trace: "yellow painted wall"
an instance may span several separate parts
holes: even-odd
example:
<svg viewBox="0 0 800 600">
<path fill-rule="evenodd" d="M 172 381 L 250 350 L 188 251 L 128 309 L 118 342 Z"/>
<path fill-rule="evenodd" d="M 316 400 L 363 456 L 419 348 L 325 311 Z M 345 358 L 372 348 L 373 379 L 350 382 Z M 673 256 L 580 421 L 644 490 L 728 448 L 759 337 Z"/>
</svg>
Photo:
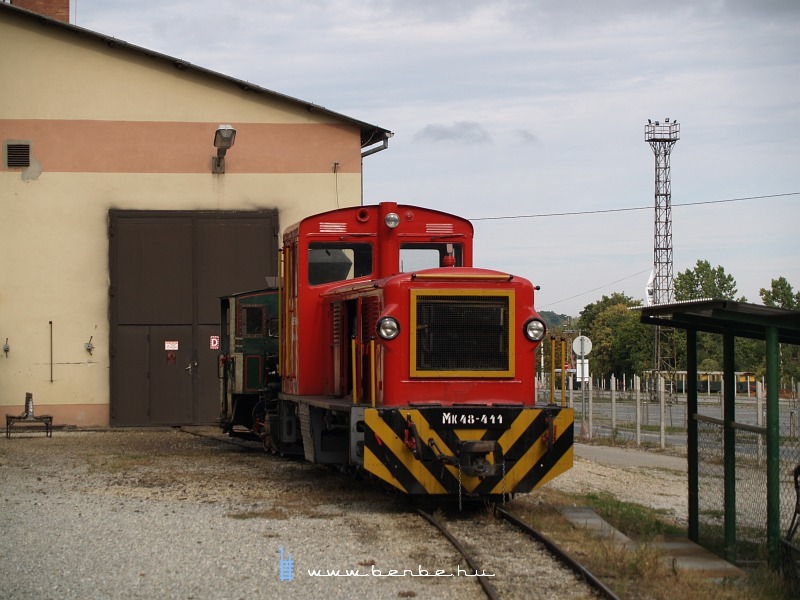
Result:
<svg viewBox="0 0 800 600">
<path fill-rule="evenodd" d="M 0 351 L 0 413 L 21 413 L 26 392 L 33 392 L 38 413 L 54 414 L 57 424 L 109 425 L 109 249 L 107 221 L 108 209 L 189 210 L 231 210 L 278 209 L 282 228 L 314 213 L 361 203 L 360 131 L 356 126 L 270 96 L 248 93 L 220 79 L 178 69 L 150 57 L 108 48 L 96 41 L 0 14 L 0 84 L 4 90 L 0 110 L 0 141 L 30 141 L 34 162 L 29 169 L 0 169 L 0 347 L 8 337 L 9 352 Z M 238 129 L 236 145 L 228 152 L 226 174 L 211 175 L 214 130 L 219 123 L 231 123 Z M 163 122 L 168 135 L 153 140 L 153 122 Z M 158 172 L 175 155 L 172 172 Z M 279 130 L 283 136 L 280 147 L 270 146 Z M 83 347 L 91 336 L 95 349 L 91 355 Z M 78 121 L 89 121 L 82 138 Z M 309 149 L 309 139 L 322 139 L 321 144 Z M 331 162 L 339 162 L 338 173 L 332 173 Z M 287 131 L 289 125 L 310 128 Z M 51 320 L 52 324 L 52 383 L 51 378 Z"/>
</svg>

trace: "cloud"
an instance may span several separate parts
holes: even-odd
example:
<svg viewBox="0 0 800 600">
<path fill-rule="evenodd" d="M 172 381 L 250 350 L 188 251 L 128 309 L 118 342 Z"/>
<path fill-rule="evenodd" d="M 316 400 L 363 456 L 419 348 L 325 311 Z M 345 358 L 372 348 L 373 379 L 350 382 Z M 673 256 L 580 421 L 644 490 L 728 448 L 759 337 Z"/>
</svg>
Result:
<svg viewBox="0 0 800 600">
<path fill-rule="evenodd" d="M 524 0 L 270 0 L 258 3 L 239 0 L 82 0 L 73 4 L 80 25 L 395 131 L 389 150 L 368 159 L 364 167 L 364 203 L 391 198 L 474 217 L 587 210 L 649 205 L 653 197 L 653 155 L 642 136 L 647 119 L 670 117 L 681 122 L 681 138 L 671 158 L 673 203 L 795 192 L 800 189 L 797 117 L 800 112 L 800 55 L 796 52 L 800 7 L 798 0 L 714 0 L 675 0 L 668 5 L 627 0 L 547 2 Z M 548 219 L 485 221 L 476 232 L 475 263 L 526 276 L 545 286 L 540 302 L 576 297 L 551 308 L 575 315 L 593 296 L 577 295 L 646 268 L 652 260 L 653 215 L 640 211 Z M 740 292 L 755 300 L 759 289 L 781 275 L 800 288 L 800 244 L 788 228 L 800 221 L 800 204 L 795 197 L 674 210 L 675 270 L 705 259 L 735 275 Z M 592 294 L 620 291 L 640 298 L 647 274 Z M 232 35 L 218 34 L 223 19 Z"/>
<path fill-rule="evenodd" d="M 454 122 L 452 126 L 437 124 L 429 124 L 416 133 L 414 137 L 415 141 L 430 142 L 438 143 L 441 142 L 453 142 L 473 145 L 480 144 L 492 143 L 492 139 L 490 135 L 479 123 L 470 121 Z"/>
<path fill-rule="evenodd" d="M 514 131 L 517 142 L 524 145 L 537 143 L 538 139 L 536 135 L 530 131 L 526 129 L 518 129 Z"/>
</svg>

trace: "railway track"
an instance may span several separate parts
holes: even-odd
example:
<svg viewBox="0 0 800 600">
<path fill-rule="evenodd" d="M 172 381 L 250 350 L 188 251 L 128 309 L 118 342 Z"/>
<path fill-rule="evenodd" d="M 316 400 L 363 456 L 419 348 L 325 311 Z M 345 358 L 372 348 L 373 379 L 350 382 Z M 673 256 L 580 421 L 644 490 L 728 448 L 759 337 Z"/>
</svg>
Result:
<svg viewBox="0 0 800 600">
<path fill-rule="evenodd" d="M 257 441 L 244 436 L 232 436 L 221 432 L 217 432 L 213 435 L 182 426 L 175 428 L 180 432 L 203 439 L 215 441 L 220 443 L 234 446 L 248 452 L 252 452 L 264 454 L 264 447 Z"/>
<path fill-rule="evenodd" d="M 508 511 L 498 506 L 483 508 L 473 507 L 463 510 L 434 516 L 417 507 L 417 513 L 438 529 L 450 542 L 466 563 L 460 575 L 476 580 L 490 600 L 500 599 L 571 598 L 601 598 L 618 599 L 616 595 L 586 568 L 575 560 L 548 538 Z M 247 452 L 263 452 L 263 448 L 254 441 L 222 435 L 213 435 L 180 427 L 180 431 L 195 437 L 235 446 Z"/>
<path fill-rule="evenodd" d="M 493 507 L 482 512 L 476 510 L 444 516 L 434 516 L 418 508 L 417 512 L 443 534 L 464 558 L 472 574 L 490 600 L 516 598 L 526 599 L 545 598 L 595 598 L 600 597 L 617 600 L 617 596 L 596 577 L 545 536 L 517 517 L 500 507 Z"/>
</svg>

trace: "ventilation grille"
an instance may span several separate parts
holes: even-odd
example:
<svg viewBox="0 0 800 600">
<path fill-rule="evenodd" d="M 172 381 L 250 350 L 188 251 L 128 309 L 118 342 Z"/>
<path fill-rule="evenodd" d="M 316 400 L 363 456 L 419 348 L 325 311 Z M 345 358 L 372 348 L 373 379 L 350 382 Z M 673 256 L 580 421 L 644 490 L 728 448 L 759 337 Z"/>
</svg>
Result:
<svg viewBox="0 0 800 600">
<path fill-rule="evenodd" d="M 375 334 L 375 330 L 376 324 L 380 315 L 380 305 L 379 298 L 373 296 L 371 297 L 364 298 L 362 308 L 362 339 L 366 344 Z"/>
<path fill-rule="evenodd" d="M 331 318 L 333 329 L 333 345 L 336 347 L 340 347 L 342 340 L 342 336 L 341 303 L 338 302 L 331 305 Z"/>
<path fill-rule="evenodd" d="M 321 222 L 318 230 L 322 233 L 347 233 L 347 223 L 329 222 Z"/>
<path fill-rule="evenodd" d="M 483 373 L 487 376 L 510 375 L 513 352 L 510 334 L 510 297 L 506 295 L 497 296 L 489 295 L 417 295 L 416 306 L 416 323 L 412 323 L 413 331 L 415 360 L 412 369 L 419 376 L 445 376 L 453 374 Z"/>
<path fill-rule="evenodd" d="M 14 143 L 9 143 L 6 147 L 6 168 L 25 168 L 30 166 L 30 144 Z"/>
<path fill-rule="evenodd" d="M 426 223 L 426 233 L 431 234 L 439 234 L 441 235 L 454 233 L 453 223 Z"/>
</svg>

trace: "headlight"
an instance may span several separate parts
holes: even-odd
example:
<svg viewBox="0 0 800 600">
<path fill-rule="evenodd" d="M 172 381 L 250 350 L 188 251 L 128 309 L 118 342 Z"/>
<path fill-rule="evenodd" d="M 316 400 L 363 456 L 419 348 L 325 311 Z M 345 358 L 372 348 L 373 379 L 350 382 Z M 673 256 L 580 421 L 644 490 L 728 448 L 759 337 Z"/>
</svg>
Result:
<svg viewBox="0 0 800 600">
<path fill-rule="evenodd" d="M 391 212 L 393 213 L 388 213 L 385 217 L 385 223 L 388 228 L 393 229 L 397 227 L 400 222 L 400 218 L 397 213 Z"/>
<path fill-rule="evenodd" d="M 544 322 L 536 318 L 532 318 L 527 321 L 524 326 L 524 332 L 526 337 L 530 340 L 535 342 L 541 340 L 545 336 L 546 328 Z"/>
<path fill-rule="evenodd" d="M 380 337 L 386 340 L 394 339 L 399 334 L 400 328 L 398 322 L 392 317 L 383 317 L 378 321 L 377 328 L 377 332 Z"/>
</svg>

